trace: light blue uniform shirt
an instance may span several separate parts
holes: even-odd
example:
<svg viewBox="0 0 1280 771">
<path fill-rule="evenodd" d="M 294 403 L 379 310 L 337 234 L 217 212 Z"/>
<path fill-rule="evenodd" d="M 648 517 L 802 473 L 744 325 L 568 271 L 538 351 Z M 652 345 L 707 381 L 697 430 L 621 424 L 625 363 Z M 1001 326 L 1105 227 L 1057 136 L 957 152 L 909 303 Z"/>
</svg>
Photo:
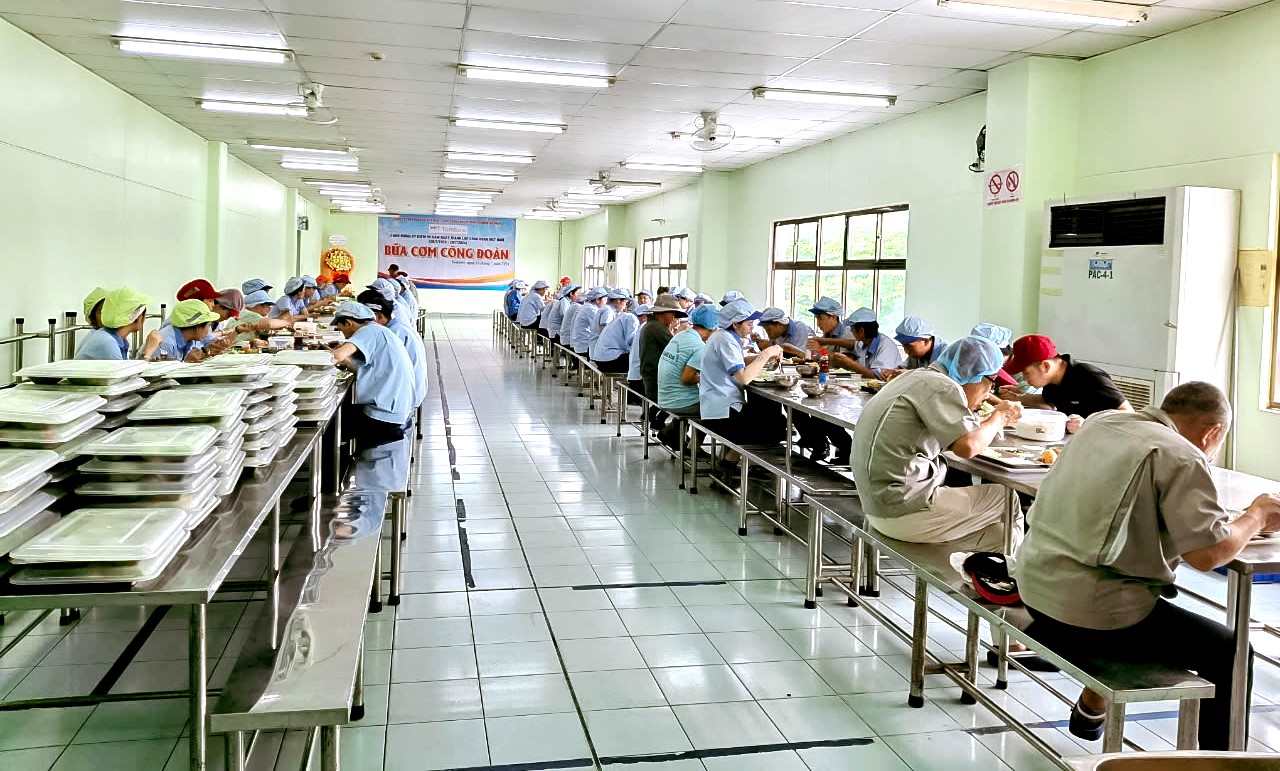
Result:
<svg viewBox="0 0 1280 771">
<path fill-rule="evenodd" d="M 929 366 L 938 359 L 941 354 L 948 344 L 943 338 L 934 336 L 934 344 L 928 359 L 917 359 L 907 355 L 905 366 L 906 369 L 917 369 Z"/>
<path fill-rule="evenodd" d="M 603 331 L 618 315 L 617 310 L 606 303 L 600 310 L 596 317 L 594 324 L 594 331 L 598 337 Z"/>
<path fill-rule="evenodd" d="M 558 337 L 564 314 L 567 309 L 573 303 L 567 298 L 560 298 L 553 303 L 544 315 L 544 318 L 549 335 L 554 338 Z"/>
<path fill-rule="evenodd" d="M 346 341 L 355 346 L 363 357 L 363 363 L 355 370 L 354 403 L 362 405 L 365 413 L 370 418 L 404 427 L 416 406 L 414 402 L 413 365 L 404 346 L 393 331 L 374 322 L 365 324 Z"/>
<path fill-rule="evenodd" d="M 729 418 L 732 410 L 740 410 L 745 402 L 743 390 L 733 378 L 734 374 L 745 368 L 742 341 L 733 331 L 721 329 L 713 333 L 706 343 L 702 356 L 699 388 L 700 416 L 705 420 Z"/>
<path fill-rule="evenodd" d="M 563 312 L 559 334 L 562 345 L 571 347 L 571 343 L 574 320 L 584 305 L 579 302 L 572 302 Z"/>
<path fill-rule="evenodd" d="M 629 353 L 629 365 L 627 375 L 628 381 L 638 381 L 642 380 L 641 369 L 640 345 L 641 339 L 637 329 L 637 334 L 633 335 L 633 339 Z"/>
<path fill-rule="evenodd" d="M 537 320 L 544 304 L 543 299 L 537 292 L 530 291 L 523 299 L 518 311 L 516 321 L 521 326 L 527 326 Z"/>
<path fill-rule="evenodd" d="M 113 330 L 102 328 L 91 331 L 81 343 L 75 353 L 74 358 L 78 360 L 122 360 L 127 358 L 128 350 L 128 344 L 126 340 L 119 337 Z"/>
<path fill-rule="evenodd" d="M 798 320 L 791 320 L 786 330 L 777 342 L 780 344 L 785 343 L 803 350 L 806 348 L 808 340 L 815 335 L 814 330 L 806 324 Z"/>
<path fill-rule="evenodd" d="M 299 316 L 306 312 L 306 302 L 300 298 L 295 300 L 288 295 L 282 295 L 274 304 L 268 314 L 268 318 L 280 318 L 287 314 Z"/>
<path fill-rule="evenodd" d="M 672 409 L 684 408 L 700 402 L 700 386 L 684 384 L 681 379 L 685 365 L 701 371 L 701 363 L 706 344 L 696 330 L 688 329 L 674 336 L 662 352 L 659 364 L 657 380 L 658 386 L 658 402 L 661 407 Z"/>
<path fill-rule="evenodd" d="M 179 361 L 183 361 L 194 346 L 194 341 L 185 340 L 181 331 L 170 324 L 165 324 L 158 330 L 161 341 L 160 345 L 153 355 L 157 359 L 165 359 Z"/>
<path fill-rule="evenodd" d="M 395 309 L 395 313 L 401 315 L 402 318 L 416 321 L 417 315 L 416 303 L 413 301 L 411 296 L 407 293 L 397 295 L 394 301 Z"/>
<path fill-rule="evenodd" d="M 590 358 L 595 361 L 604 362 L 613 361 L 630 352 L 639 325 L 638 318 L 633 314 L 628 312 L 617 315 L 602 331 L 592 347 Z"/>
<path fill-rule="evenodd" d="M 882 370 L 900 368 L 905 358 L 905 354 L 893 338 L 881 332 L 876 338 L 869 343 L 858 343 L 854 350 L 854 357 L 859 363 L 875 372 L 878 376 Z"/>
<path fill-rule="evenodd" d="M 595 320 L 601 309 L 593 303 L 584 303 L 574 317 L 571 340 L 574 351 L 580 354 L 587 353 L 598 335 L 595 330 Z"/>
<path fill-rule="evenodd" d="M 421 406 L 427 395 L 427 367 L 425 345 L 415 328 L 407 324 L 398 316 L 394 315 L 388 328 L 393 331 L 403 344 L 413 366 L 414 383 L 413 381 L 414 407 Z"/>
</svg>

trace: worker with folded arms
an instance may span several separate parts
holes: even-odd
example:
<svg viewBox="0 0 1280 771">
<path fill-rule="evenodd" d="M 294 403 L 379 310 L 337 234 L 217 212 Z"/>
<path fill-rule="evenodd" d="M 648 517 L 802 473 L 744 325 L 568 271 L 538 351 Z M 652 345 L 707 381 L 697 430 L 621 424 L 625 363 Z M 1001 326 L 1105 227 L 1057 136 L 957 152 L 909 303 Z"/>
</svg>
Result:
<svg viewBox="0 0 1280 771">
<path fill-rule="evenodd" d="M 1107 410 L 1132 410 L 1131 405 L 1106 372 L 1090 364 L 1074 361 L 1070 355 L 1059 353 L 1051 338 L 1040 335 L 1027 335 L 1016 340 L 1013 345 L 1012 355 L 1003 368 L 1011 375 L 1021 374 L 1029 385 L 1041 389 L 1041 394 L 1022 393 L 1015 385 L 1001 389 L 1002 397 L 1020 401 L 1025 407 L 1056 410 L 1068 415 L 1067 431 L 1073 433 L 1078 431 L 1083 421 L 1095 413 Z"/>
<path fill-rule="evenodd" d="M 1190 381 L 1171 390 L 1158 409 L 1104 412 L 1087 421 L 1043 482 L 1028 516 L 1030 530 L 1017 552 L 1013 570 L 1022 599 L 1033 619 L 1026 634 L 1066 658 L 1151 662 L 1193 671 L 1214 684 L 1214 698 L 1200 701 L 1199 750 L 1228 750 L 1235 635 L 1220 623 L 1173 604 L 1175 572 L 1182 561 L 1203 572 L 1218 568 L 1233 560 L 1257 533 L 1280 530 L 1280 496 L 1261 495 L 1234 521 L 1220 503 L 1211 468 L 1231 422 L 1231 407 L 1224 394 L 1211 384 Z M 1072 710 L 1069 727 L 1072 734 L 1093 741 L 1103 734 L 1106 704 L 1101 695 L 1085 690 Z"/>
<path fill-rule="evenodd" d="M 517 311 L 516 322 L 523 329 L 537 330 L 539 326 L 541 313 L 543 309 L 545 296 L 549 285 L 545 280 L 537 280 L 532 286 L 530 291 L 523 298 Z"/>
<path fill-rule="evenodd" d="M 638 317 L 631 311 L 638 306 L 634 301 L 623 300 L 620 304 L 615 300 L 611 300 L 610 304 L 622 308 L 604 328 L 590 349 L 590 358 L 601 372 L 613 374 L 626 374 L 630 367 L 630 354 L 639 326 Z"/>
</svg>

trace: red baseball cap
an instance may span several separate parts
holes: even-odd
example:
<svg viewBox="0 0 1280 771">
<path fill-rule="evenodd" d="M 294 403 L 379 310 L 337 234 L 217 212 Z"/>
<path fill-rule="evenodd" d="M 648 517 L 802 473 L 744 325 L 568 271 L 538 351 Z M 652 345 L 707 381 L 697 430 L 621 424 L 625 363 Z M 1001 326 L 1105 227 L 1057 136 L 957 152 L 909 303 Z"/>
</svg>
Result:
<svg viewBox="0 0 1280 771">
<path fill-rule="evenodd" d="M 1028 367 L 1058 356 L 1058 352 L 1054 343 L 1051 338 L 1041 335 L 1027 335 L 1017 339 L 1013 344 L 1011 356 L 1003 369 L 1007 372 L 1014 374 L 1021 372 Z"/>
<path fill-rule="evenodd" d="M 180 287 L 176 296 L 179 301 L 191 299 L 197 299 L 207 301 L 216 300 L 219 296 L 219 291 L 207 280 L 202 278 L 190 281 Z"/>
</svg>

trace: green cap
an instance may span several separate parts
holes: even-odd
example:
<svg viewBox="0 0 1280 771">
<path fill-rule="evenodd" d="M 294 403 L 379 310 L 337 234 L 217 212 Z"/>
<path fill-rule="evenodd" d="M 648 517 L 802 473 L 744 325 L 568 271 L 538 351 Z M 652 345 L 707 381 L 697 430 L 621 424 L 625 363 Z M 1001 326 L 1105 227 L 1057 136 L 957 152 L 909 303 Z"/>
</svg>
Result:
<svg viewBox="0 0 1280 771">
<path fill-rule="evenodd" d="M 83 302 L 84 320 L 87 324 L 91 318 L 93 309 L 106 297 L 108 290 L 99 286 L 93 288 L 86 296 Z"/>
<path fill-rule="evenodd" d="M 176 328 L 188 328 L 211 322 L 219 321 L 219 316 L 208 307 L 204 301 L 196 299 L 189 299 L 178 302 L 170 313 L 169 322 Z"/>
<path fill-rule="evenodd" d="M 149 298 L 137 291 L 127 287 L 107 291 L 99 318 L 104 328 L 115 329 L 126 326 L 136 320 L 139 314 L 145 312 Z"/>
</svg>

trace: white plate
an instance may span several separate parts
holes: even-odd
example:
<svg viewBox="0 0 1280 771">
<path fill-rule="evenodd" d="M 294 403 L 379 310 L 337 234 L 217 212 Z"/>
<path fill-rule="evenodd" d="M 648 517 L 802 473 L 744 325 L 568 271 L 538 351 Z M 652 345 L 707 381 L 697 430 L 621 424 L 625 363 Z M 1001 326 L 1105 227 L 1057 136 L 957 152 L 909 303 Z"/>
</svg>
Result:
<svg viewBox="0 0 1280 771">
<path fill-rule="evenodd" d="M 22 389 L 54 391 L 91 394 L 107 398 L 116 397 L 135 392 L 147 387 L 147 381 L 141 377 L 136 376 L 106 384 L 78 384 L 57 382 L 53 383 L 25 382 L 17 386 Z"/>
<path fill-rule="evenodd" d="M 94 562 L 86 564 L 69 564 L 37 565 L 24 568 L 16 573 L 11 580 L 15 585 L 38 585 L 78 583 L 134 583 L 152 580 L 159 577 L 182 548 L 188 537 L 185 529 L 173 535 L 156 556 L 149 559 L 133 562 Z"/>
</svg>

